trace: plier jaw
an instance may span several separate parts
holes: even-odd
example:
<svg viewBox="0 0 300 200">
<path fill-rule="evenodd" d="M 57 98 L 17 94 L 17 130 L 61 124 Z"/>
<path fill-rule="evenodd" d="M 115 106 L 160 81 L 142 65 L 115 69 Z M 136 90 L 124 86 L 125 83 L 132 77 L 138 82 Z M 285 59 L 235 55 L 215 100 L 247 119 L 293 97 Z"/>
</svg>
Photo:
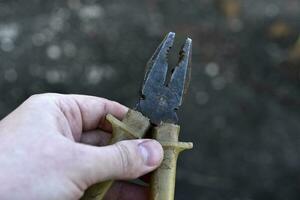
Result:
<svg viewBox="0 0 300 200">
<path fill-rule="evenodd" d="M 158 47 L 148 62 L 146 67 L 146 71 L 141 93 L 140 99 L 137 105 L 136 109 L 149 118 L 153 124 L 158 125 L 163 122 L 174 123 L 178 123 L 178 118 L 176 112 L 181 104 L 190 79 L 190 66 L 189 64 L 191 56 L 192 42 L 191 38 L 187 38 L 179 53 L 178 63 L 172 70 L 170 81 L 168 83 L 166 80 L 168 69 L 168 54 L 173 45 L 175 37 L 175 33 L 171 32 L 170 31 Z"/>
</svg>

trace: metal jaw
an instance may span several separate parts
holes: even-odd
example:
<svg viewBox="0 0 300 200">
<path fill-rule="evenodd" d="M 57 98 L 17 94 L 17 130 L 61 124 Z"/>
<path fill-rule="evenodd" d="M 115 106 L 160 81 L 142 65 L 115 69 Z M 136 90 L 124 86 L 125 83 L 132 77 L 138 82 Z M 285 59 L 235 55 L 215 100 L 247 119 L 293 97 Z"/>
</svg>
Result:
<svg viewBox="0 0 300 200">
<path fill-rule="evenodd" d="M 162 122 L 177 123 L 178 119 L 176 111 L 182 103 L 183 98 L 189 82 L 190 76 L 190 70 L 189 63 L 191 55 L 192 43 L 192 39 L 187 38 L 179 53 L 178 64 L 173 68 L 171 78 L 168 84 L 166 82 L 166 78 L 168 70 L 168 53 L 172 46 L 175 38 L 175 33 L 171 32 L 164 38 L 161 44 L 160 44 L 147 64 L 146 74 L 144 79 L 144 83 L 141 92 L 141 97 L 136 108 L 139 111 L 145 116 L 149 117 L 153 124 L 158 125 Z"/>
</svg>

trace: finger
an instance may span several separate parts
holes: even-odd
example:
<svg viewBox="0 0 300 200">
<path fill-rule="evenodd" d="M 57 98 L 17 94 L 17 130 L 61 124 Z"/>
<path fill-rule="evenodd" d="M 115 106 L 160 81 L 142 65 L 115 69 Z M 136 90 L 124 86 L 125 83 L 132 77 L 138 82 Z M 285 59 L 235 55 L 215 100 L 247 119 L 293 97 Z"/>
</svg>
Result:
<svg viewBox="0 0 300 200">
<path fill-rule="evenodd" d="M 118 181 L 119 182 L 115 182 L 106 195 L 104 199 L 105 200 L 130 200 L 134 199 L 143 200 L 147 200 L 149 195 L 148 196 L 149 191 L 148 187 L 143 186 L 131 183 Z"/>
<path fill-rule="evenodd" d="M 112 136 L 111 133 L 108 133 L 104 131 L 97 129 L 98 130 L 89 131 L 85 132 L 81 135 L 80 142 L 84 144 L 87 144 L 95 146 L 103 146 L 108 145 Z"/>
<path fill-rule="evenodd" d="M 128 110 L 128 108 L 116 102 L 108 100 L 103 98 L 83 95 L 65 95 L 54 93 L 48 93 L 44 94 L 34 95 L 28 99 L 15 111 L 5 120 L 9 122 L 14 120 L 8 120 L 17 116 L 19 124 L 34 124 L 38 118 L 41 127 L 51 129 L 55 128 L 64 135 L 68 137 L 72 135 L 75 141 L 79 141 L 83 131 L 90 131 L 98 128 L 103 129 L 108 132 L 111 132 L 111 125 L 105 120 L 105 116 L 109 113 L 120 119 L 124 117 Z M 28 113 L 32 117 L 27 117 Z"/>
<path fill-rule="evenodd" d="M 95 183 L 107 180 L 115 180 L 134 179 L 143 175 L 153 170 L 158 167 L 161 162 L 163 158 L 163 151 L 161 145 L 157 141 L 148 139 L 141 140 L 132 140 L 122 141 L 115 144 L 103 147 L 97 147 L 86 145 L 78 144 L 78 162 L 73 169 L 76 170 L 75 174 L 81 175 L 81 180 L 85 180 L 87 185 L 91 185 Z"/>
<path fill-rule="evenodd" d="M 82 127 L 83 131 L 87 131 L 97 129 L 95 128 L 100 128 L 106 131 L 111 131 L 111 124 L 106 121 L 105 117 L 107 114 L 111 114 L 116 117 L 116 118 L 121 119 L 124 117 L 128 110 L 128 108 L 118 103 L 119 102 L 112 101 L 102 98 L 90 96 L 80 95 L 67 95 L 67 96 L 75 101 L 80 111 L 82 123 Z"/>
</svg>

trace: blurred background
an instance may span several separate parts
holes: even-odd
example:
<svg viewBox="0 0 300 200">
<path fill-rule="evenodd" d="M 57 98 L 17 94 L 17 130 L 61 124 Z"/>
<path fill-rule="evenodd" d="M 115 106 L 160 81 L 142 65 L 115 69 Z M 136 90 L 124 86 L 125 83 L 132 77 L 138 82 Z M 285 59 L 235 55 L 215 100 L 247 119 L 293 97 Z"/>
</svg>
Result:
<svg viewBox="0 0 300 200">
<path fill-rule="evenodd" d="M 170 64 L 175 65 L 178 48 L 187 35 L 193 39 L 192 78 L 189 92 L 179 112 L 181 129 L 181 141 L 193 141 L 195 146 L 193 150 L 183 153 L 179 159 L 177 182 L 176 199 L 215 200 L 223 199 L 237 200 L 300 199 L 300 52 L 300 0 L 176 0 L 132 0 L 128 1 L 114 0 L 83 0 L 53 1 L 31 0 L 24 1 L 14 0 L 0 0 L 0 117 L 2 118 L 32 94 L 50 92 L 89 94 L 113 99 L 131 107 L 137 102 L 139 89 L 143 78 L 145 64 L 167 32 L 174 31 L 177 35 L 175 49 L 171 54 Z"/>
</svg>

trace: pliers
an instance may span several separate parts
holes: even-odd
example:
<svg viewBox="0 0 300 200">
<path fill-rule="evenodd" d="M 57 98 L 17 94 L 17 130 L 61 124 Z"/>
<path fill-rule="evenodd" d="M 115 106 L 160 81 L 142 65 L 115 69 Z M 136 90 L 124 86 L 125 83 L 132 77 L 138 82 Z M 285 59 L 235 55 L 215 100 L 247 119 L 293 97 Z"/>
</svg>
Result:
<svg viewBox="0 0 300 200">
<path fill-rule="evenodd" d="M 162 144 L 164 151 L 164 158 L 160 167 L 152 173 L 150 184 L 151 191 L 150 196 L 150 200 L 173 200 L 174 196 L 176 169 L 176 164 L 178 155 L 182 150 L 192 148 L 193 143 L 178 142 L 179 131 L 178 118 L 176 111 L 182 105 L 183 97 L 186 92 L 190 78 L 190 67 L 189 63 L 191 59 L 192 40 L 187 38 L 179 53 L 179 57 L 178 64 L 172 70 L 171 78 L 167 82 L 168 64 L 168 54 L 174 42 L 175 37 L 175 33 L 170 31 L 155 51 L 146 66 L 146 71 L 138 102 L 135 108 L 129 110 L 124 119 L 120 121 L 111 115 L 107 114 L 106 119 L 112 124 L 113 132 L 111 144 L 126 139 L 135 139 L 145 137 L 146 133 L 150 133 L 153 139 L 157 140 Z M 113 181 L 109 181 L 97 184 L 88 189 L 82 199 L 89 200 L 98 200 L 103 199 L 104 195 L 112 185 Z"/>
</svg>

